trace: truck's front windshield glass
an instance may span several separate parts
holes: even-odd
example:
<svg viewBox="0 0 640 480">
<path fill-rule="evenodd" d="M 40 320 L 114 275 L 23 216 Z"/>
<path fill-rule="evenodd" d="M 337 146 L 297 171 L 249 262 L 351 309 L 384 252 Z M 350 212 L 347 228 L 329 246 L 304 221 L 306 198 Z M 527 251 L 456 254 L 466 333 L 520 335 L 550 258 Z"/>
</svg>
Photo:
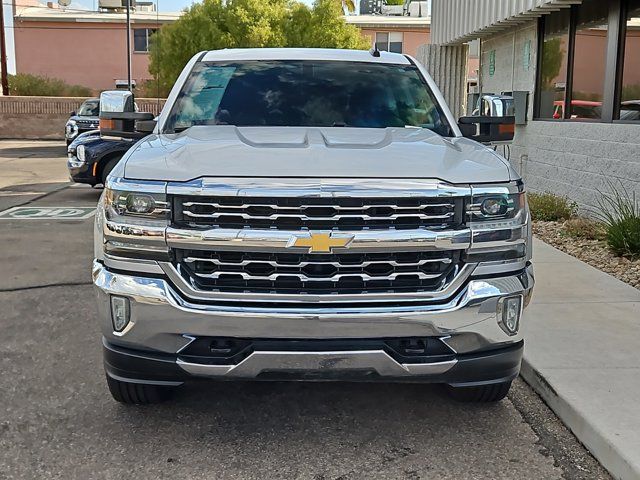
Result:
<svg viewBox="0 0 640 480">
<path fill-rule="evenodd" d="M 165 127 L 166 133 L 175 133 L 196 125 L 283 126 L 350 127 L 373 128 L 400 127 L 418 127 L 430 129 L 444 136 L 451 136 L 450 128 L 430 89 L 415 66 L 331 61 L 250 61 L 239 63 L 202 63 L 195 67 L 172 109 Z"/>
</svg>

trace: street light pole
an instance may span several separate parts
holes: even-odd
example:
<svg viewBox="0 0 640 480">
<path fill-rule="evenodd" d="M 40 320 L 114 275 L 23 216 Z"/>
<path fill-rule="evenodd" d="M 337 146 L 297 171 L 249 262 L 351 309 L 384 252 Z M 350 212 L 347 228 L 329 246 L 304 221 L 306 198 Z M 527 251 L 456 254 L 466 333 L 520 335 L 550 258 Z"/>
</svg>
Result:
<svg viewBox="0 0 640 480">
<path fill-rule="evenodd" d="M 127 37 L 126 41 L 127 55 L 127 78 L 128 90 L 132 92 L 132 70 L 131 47 L 130 43 L 131 41 L 131 29 L 130 12 L 131 0 L 127 0 L 126 17 L 126 33 Z"/>
<path fill-rule="evenodd" d="M 7 96 L 9 95 L 8 81 L 7 62 L 6 44 L 5 37 L 4 14 L 4 4 L 0 3 L 0 82 L 2 91 L 2 95 Z"/>
</svg>

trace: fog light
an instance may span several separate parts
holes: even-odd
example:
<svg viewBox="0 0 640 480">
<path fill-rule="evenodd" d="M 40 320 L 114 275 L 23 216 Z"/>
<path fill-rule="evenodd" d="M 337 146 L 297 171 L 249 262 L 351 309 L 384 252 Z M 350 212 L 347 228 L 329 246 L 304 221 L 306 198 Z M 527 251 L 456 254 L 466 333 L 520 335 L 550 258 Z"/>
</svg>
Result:
<svg viewBox="0 0 640 480">
<path fill-rule="evenodd" d="M 116 332 L 121 332 L 128 324 L 130 320 L 130 304 L 128 298 L 116 296 L 111 296 L 111 312 L 113 327 Z"/>
<path fill-rule="evenodd" d="M 500 304 L 498 315 L 499 319 L 499 323 L 501 327 L 508 335 L 512 336 L 517 334 L 519 329 L 519 323 L 522 310 L 522 296 L 516 296 L 514 297 L 510 297 L 504 298 Z"/>
</svg>

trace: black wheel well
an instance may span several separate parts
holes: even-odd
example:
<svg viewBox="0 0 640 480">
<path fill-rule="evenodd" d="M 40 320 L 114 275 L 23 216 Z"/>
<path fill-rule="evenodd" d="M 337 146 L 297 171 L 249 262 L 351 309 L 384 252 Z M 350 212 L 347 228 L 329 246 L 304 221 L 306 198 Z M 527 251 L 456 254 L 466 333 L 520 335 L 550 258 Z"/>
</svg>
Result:
<svg viewBox="0 0 640 480">
<path fill-rule="evenodd" d="M 118 160 L 123 157 L 125 152 L 114 152 L 104 156 L 103 158 L 98 161 L 98 166 L 96 170 L 96 174 L 95 177 L 99 184 L 102 180 L 102 175 L 104 168 L 107 164 L 113 160 Z"/>
</svg>

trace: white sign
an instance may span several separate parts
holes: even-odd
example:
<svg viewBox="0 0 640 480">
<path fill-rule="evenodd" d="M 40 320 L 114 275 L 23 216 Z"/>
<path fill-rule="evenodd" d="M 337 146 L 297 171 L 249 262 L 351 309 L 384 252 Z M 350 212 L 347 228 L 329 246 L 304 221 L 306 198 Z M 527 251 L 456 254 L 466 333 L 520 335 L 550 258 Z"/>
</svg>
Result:
<svg viewBox="0 0 640 480">
<path fill-rule="evenodd" d="M 24 207 L 16 207 L 0 212 L 0 220 L 62 220 L 69 219 L 78 220 L 90 218 L 95 212 L 95 207 Z"/>
</svg>

